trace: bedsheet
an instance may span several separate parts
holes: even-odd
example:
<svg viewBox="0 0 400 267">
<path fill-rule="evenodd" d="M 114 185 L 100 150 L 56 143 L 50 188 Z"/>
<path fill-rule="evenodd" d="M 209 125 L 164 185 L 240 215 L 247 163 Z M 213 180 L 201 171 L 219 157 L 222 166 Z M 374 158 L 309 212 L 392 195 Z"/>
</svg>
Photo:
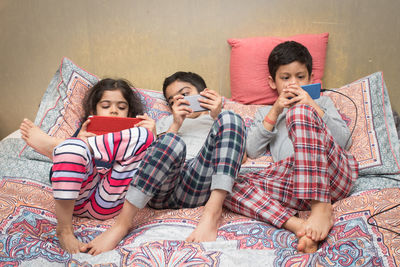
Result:
<svg viewBox="0 0 400 267">
<path fill-rule="evenodd" d="M 297 254 L 296 246 L 297 240 L 294 234 L 228 211 L 224 211 L 216 242 L 190 243 L 184 241 L 194 228 L 200 217 L 203 207 L 193 209 L 163 210 L 143 209 L 135 219 L 135 226 L 128 236 L 112 251 L 96 256 L 83 253 L 71 255 L 61 249 L 55 232 L 56 226 L 54 202 L 49 184 L 49 171 L 52 164 L 50 160 L 28 148 L 24 150 L 25 142 L 17 136 L 12 136 L 0 142 L 0 266 L 235 266 L 399 266 L 400 256 L 399 232 L 400 208 L 395 206 L 400 202 L 400 164 L 398 160 L 399 142 L 394 130 L 389 98 L 381 73 L 376 73 L 338 89 L 356 100 L 359 113 L 353 113 L 353 104 L 345 99 L 332 95 L 343 118 L 355 127 L 354 138 L 364 149 L 355 149 L 360 160 L 367 156 L 368 167 L 365 163 L 353 190 L 353 195 L 334 204 L 335 223 L 328 236 L 315 254 Z M 73 64 L 65 58 L 43 97 L 35 123 L 54 136 L 70 136 L 79 125 L 78 111 L 84 93 L 97 79 Z M 75 232 L 81 241 L 88 242 L 110 227 L 115 220 L 100 221 L 74 217 Z M 156 120 L 168 114 L 169 110 L 162 93 L 149 90 L 139 90 L 149 115 Z M 225 99 L 225 109 L 231 109 L 241 115 L 247 127 L 252 124 L 257 105 L 242 105 Z M 263 158 L 249 161 L 242 166 L 241 173 L 253 172 L 266 167 L 273 161 L 267 150 Z M 300 216 L 306 218 L 309 213 L 301 211 Z M 379 213 L 392 207 L 396 207 L 384 213 Z"/>
<path fill-rule="evenodd" d="M 4 176 L 0 180 L 0 266 L 294 266 L 398 266 L 400 262 L 400 239 L 397 234 L 368 224 L 367 219 L 373 214 L 400 203 L 400 189 L 396 188 L 366 191 L 342 200 L 334 204 L 335 223 L 328 237 L 320 246 L 317 252 L 312 254 L 297 254 L 296 249 L 297 240 L 294 234 L 225 210 L 216 242 L 192 243 L 183 241 L 194 228 L 201 215 L 202 207 L 192 209 L 166 210 L 143 209 L 135 219 L 135 227 L 125 239 L 114 250 L 95 256 L 83 253 L 71 255 L 61 249 L 55 232 L 56 224 L 53 199 L 50 187 L 46 184 L 30 179 Z M 75 232 L 81 241 L 88 242 L 111 226 L 115 220 L 100 221 L 74 217 Z M 399 231 L 400 208 L 396 208 L 370 219 L 371 223 Z M 305 218 L 309 213 L 303 212 L 299 215 Z"/>
</svg>

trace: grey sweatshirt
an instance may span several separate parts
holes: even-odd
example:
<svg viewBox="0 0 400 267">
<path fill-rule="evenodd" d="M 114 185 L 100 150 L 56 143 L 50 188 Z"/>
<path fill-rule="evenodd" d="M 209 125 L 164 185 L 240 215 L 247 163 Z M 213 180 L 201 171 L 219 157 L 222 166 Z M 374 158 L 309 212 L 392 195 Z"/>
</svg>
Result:
<svg viewBox="0 0 400 267">
<path fill-rule="evenodd" d="M 254 125 L 249 130 L 247 136 L 246 150 L 247 154 L 250 158 L 256 158 L 262 155 L 266 151 L 268 144 L 270 147 L 270 151 L 275 162 L 286 158 L 294 153 L 293 145 L 288 136 L 288 131 L 286 127 L 286 118 L 287 108 L 280 114 L 272 131 L 268 131 L 264 128 L 263 123 L 264 118 L 272 107 L 273 106 L 266 106 L 258 109 L 255 116 Z M 340 145 L 343 148 L 351 135 L 350 131 L 335 107 L 334 104 L 330 98 L 326 96 L 322 96 L 318 99 L 314 100 L 321 108 L 324 112 L 323 120 L 327 126 L 327 130 L 333 137 L 336 143 Z M 351 145 L 351 140 L 350 138 L 346 148 L 347 150 Z"/>
</svg>

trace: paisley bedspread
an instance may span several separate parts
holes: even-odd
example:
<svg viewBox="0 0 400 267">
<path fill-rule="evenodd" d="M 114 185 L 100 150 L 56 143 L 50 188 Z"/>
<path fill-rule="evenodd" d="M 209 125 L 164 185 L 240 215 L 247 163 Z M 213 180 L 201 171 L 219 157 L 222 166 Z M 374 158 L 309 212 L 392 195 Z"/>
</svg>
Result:
<svg viewBox="0 0 400 267">
<path fill-rule="evenodd" d="M 217 242 L 191 243 L 183 241 L 193 230 L 199 220 L 203 208 L 171 210 L 156 210 L 145 208 L 136 216 L 134 229 L 118 245 L 114 250 L 95 256 L 84 253 L 72 255 L 61 249 L 56 234 L 56 220 L 54 210 L 54 201 L 48 179 L 52 161 L 29 148 L 21 138 L 14 136 L 0 140 L 0 266 L 160 266 L 396 266 L 400 266 L 400 206 L 400 169 L 399 152 L 400 144 L 396 133 L 387 89 L 380 71 L 337 89 L 338 93 L 327 92 L 343 118 L 353 130 L 351 153 L 356 157 L 360 165 L 360 174 L 353 189 L 353 195 L 334 204 L 335 223 L 328 236 L 321 244 L 317 252 L 310 254 L 297 254 L 297 238 L 293 233 L 225 210 L 218 233 Z M 46 133 L 61 138 L 72 136 L 81 123 L 82 100 L 87 91 L 99 79 L 64 57 L 43 97 L 35 121 Z M 87 243 L 113 225 L 114 220 L 100 221 L 74 217 L 74 231 L 81 241 Z M 169 107 L 160 91 L 137 89 L 148 115 L 157 120 L 169 114 Z M 244 105 L 224 98 L 224 109 L 236 111 L 243 119 L 247 127 L 251 126 L 259 105 Z M 242 165 L 241 171 L 254 171 L 268 166 L 274 161 L 267 150 L 263 157 L 248 161 Z M 305 219 L 309 214 L 304 212 L 299 215 Z"/>
<path fill-rule="evenodd" d="M 225 210 L 216 242 L 192 243 L 183 241 L 194 228 L 200 217 L 203 208 L 172 210 L 154 210 L 147 207 L 139 213 L 135 221 L 135 227 L 131 232 L 114 250 L 95 256 L 83 253 L 70 255 L 61 249 L 55 232 L 56 226 L 53 197 L 49 185 L 40 182 L 16 177 L 1 177 L 0 182 L 0 266 L 220 266 L 398 266 L 400 262 L 400 238 L 396 233 L 380 228 L 384 227 L 396 231 L 400 231 L 400 208 L 395 208 L 371 218 L 371 215 L 394 206 L 400 202 L 400 189 L 394 188 L 365 191 L 357 195 L 351 196 L 334 204 L 335 223 L 327 239 L 321 243 L 317 252 L 312 254 L 296 254 L 297 239 L 294 234 Z M 82 242 L 88 242 L 112 225 L 114 220 L 100 221 L 74 217 L 75 233 Z M 308 213 L 301 213 L 300 216 L 306 217 Z M 369 225 L 368 220 L 372 224 L 377 224 L 379 227 Z"/>
</svg>

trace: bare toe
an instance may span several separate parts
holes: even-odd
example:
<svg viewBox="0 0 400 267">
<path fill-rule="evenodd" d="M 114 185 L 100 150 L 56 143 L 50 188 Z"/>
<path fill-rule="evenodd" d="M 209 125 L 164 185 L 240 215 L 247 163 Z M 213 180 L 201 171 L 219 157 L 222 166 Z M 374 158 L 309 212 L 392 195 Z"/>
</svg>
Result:
<svg viewBox="0 0 400 267">
<path fill-rule="evenodd" d="M 314 241 L 306 236 L 304 236 L 300 238 L 299 237 L 298 246 L 297 248 L 299 253 L 313 253 L 317 251 L 318 249 L 318 242 Z"/>
</svg>

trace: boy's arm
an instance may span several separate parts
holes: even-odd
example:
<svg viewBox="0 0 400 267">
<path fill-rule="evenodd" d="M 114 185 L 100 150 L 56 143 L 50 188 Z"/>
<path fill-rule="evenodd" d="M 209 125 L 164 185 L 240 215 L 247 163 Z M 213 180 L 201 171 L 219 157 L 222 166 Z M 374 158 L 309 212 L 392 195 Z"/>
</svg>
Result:
<svg viewBox="0 0 400 267">
<path fill-rule="evenodd" d="M 283 92 L 294 94 L 296 96 L 286 102 L 290 105 L 297 103 L 307 104 L 315 108 L 320 117 L 322 117 L 335 141 L 343 148 L 347 149 L 351 146 L 350 138 L 351 134 L 346 124 L 338 112 L 331 99 L 327 96 L 323 96 L 318 99 L 314 101 L 307 92 L 302 89 L 297 85 L 294 84 L 283 90 Z"/>
<path fill-rule="evenodd" d="M 264 120 L 265 116 L 270 112 L 270 107 L 259 108 L 254 118 L 255 124 L 248 130 L 246 142 L 246 152 L 249 158 L 256 158 L 262 155 L 266 150 L 268 145 L 271 141 L 274 136 L 276 135 L 277 131 L 273 126 L 271 131 L 267 130 L 264 125 Z"/>
<path fill-rule="evenodd" d="M 330 132 L 337 144 L 339 144 L 342 148 L 349 149 L 352 143 L 351 133 L 346 123 L 342 118 L 331 99 L 326 96 L 321 98 L 320 102 L 321 100 L 320 106 L 325 112 L 322 118 Z"/>
<path fill-rule="evenodd" d="M 185 120 L 187 115 L 191 114 L 191 110 L 189 107 L 189 101 L 185 100 L 183 95 L 179 94 L 173 97 L 173 104 L 171 107 L 172 116 L 173 120 L 167 131 L 173 133 L 177 134 L 179 130 L 182 125 L 183 121 Z"/>
</svg>

